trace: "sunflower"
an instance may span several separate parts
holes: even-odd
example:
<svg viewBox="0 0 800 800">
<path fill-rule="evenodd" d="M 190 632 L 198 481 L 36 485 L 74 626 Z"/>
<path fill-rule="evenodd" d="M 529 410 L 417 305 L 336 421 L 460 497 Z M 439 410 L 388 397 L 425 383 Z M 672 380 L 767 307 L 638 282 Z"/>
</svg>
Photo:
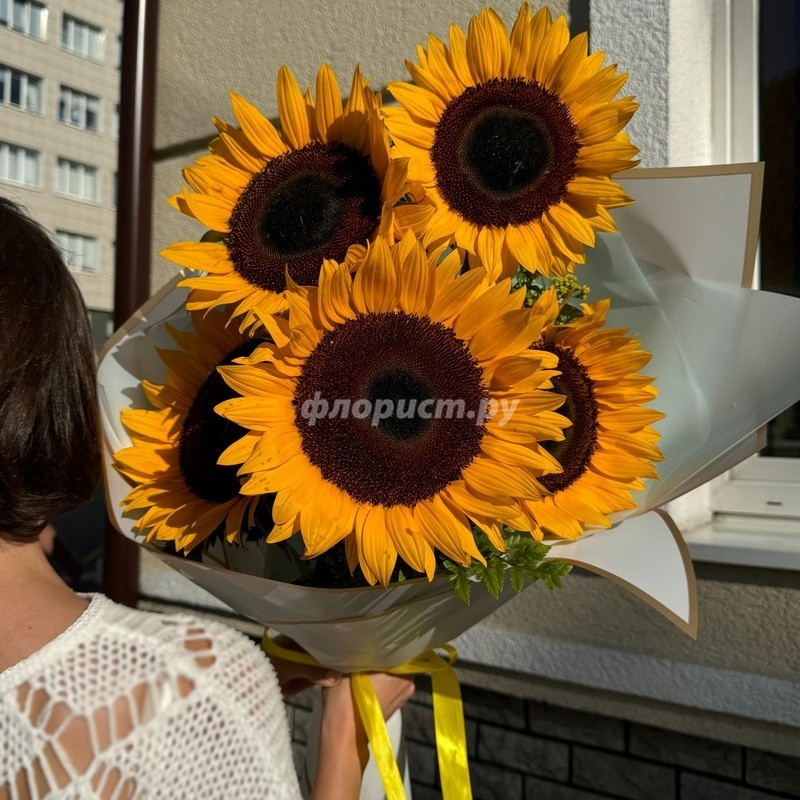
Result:
<svg viewBox="0 0 800 800">
<path fill-rule="evenodd" d="M 384 110 L 396 157 L 409 159 L 409 178 L 422 183 L 437 209 L 425 232 L 425 243 L 452 242 L 476 257 L 483 266 L 509 277 L 521 263 L 529 272 L 563 276 L 574 262 L 584 263 L 584 247 L 594 245 L 596 231 L 615 231 L 615 225 L 607 209 L 632 202 L 610 175 L 633 166 L 637 149 L 621 131 L 638 106 L 629 97 L 614 99 L 627 79 L 614 65 L 603 67 L 604 53 L 587 54 L 588 39 L 585 32 L 570 40 L 564 16 L 553 22 L 546 7 L 533 17 L 526 3 L 522 6 L 510 37 L 498 15 L 488 8 L 470 20 L 467 36 L 453 24 L 448 45 L 430 35 L 427 50 L 418 46 L 418 64 L 406 63 L 414 83 L 396 82 L 388 86 L 401 107 Z"/>
<path fill-rule="evenodd" d="M 208 275 L 188 278 L 181 284 L 190 287 L 189 311 L 230 304 L 244 329 L 253 326 L 259 318 L 285 308 L 286 270 L 300 285 L 316 285 L 323 259 L 354 260 L 367 241 L 381 235 L 391 241 L 408 226 L 420 227 L 430 216 L 433 208 L 423 202 L 396 205 L 406 194 L 422 200 L 422 194 L 407 183 L 407 162 L 402 159 L 389 160 L 389 141 L 380 113 L 380 97 L 369 89 L 359 70 L 355 70 L 350 96 L 344 106 L 336 79 L 331 69 L 323 64 L 317 75 L 316 102 L 302 93 L 290 69 L 282 66 L 276 83 L 281 133 L 251 104 L 237 93 L 230 94 L 239 129 L 214 118 L 220 136 L 211 143 L 211 155 L 202 156 L 182 173 L 190 187 L 169 200 L 176 209 L 202 222 L 211 232 L 202 243 L 182 242 L 163 250 L 162 255 L 180 265 L 205 271 Z"/>
<path fill-rule="evenodd" d="M 579 537 L 587 527 L 610 527 L 609 514 L 637 507 L 630 493 L 644 488 L 644 479 L 658 478 L 654 462 L 664 459 L 656 443 L 660 436 L 651 426 L 665 415 L 646 406 L 658 395 L 651 378 L 637 373 L 652 357 L 626 329 L 604 329 L 609 300 L 591 305 L 583 305 L 584 316 L 567 325 L 549 325 L 534 347 L 557 355 L 559 375 L 552 379 L 555 390 L 567 397 L 561 412 L 573 422 L 563 440 L 547 446 L 563 468 L 561 472 L 543 477 L 539 481 L 552 493 L 533 501 L 523 501 L 523 508 L 533 521 L 532 531 L 538 539 L 544 534 L 571 539 Z"/>
<path fill-rule="evenodd" d="M 246 514 L 251 527 L 259 498 L 241 497 L 236 468 L 216 465 L 219 455 L 237 440 L 244 455 L 254 445 L 257 437 L 245 435 L 246 431 L 213 413 L 214 405 L 234 395 L 217 372 L 217 366 L 250 354 L 262 340 L 249 339 L 227 325 L 230 316 L 216 309 L 204 316 L 196 312 L 191 317 L 196 333 L 168 329 L 181 350 L 158 350 L 168 369 L 166 383 L 162 385 L 145 380 L 141 385 L 154 410 L 122 409 L 121 420 L 132 436 L 133 446 L 117 452 L 114 457 L 116 469 L 136 485 L 123 501 L 126 512 L 144 512 L 134 527 L 141 532 L 147 532 L 147 540 L 174 540 L 176 548 L 187 552 L 205 539 L 224 523 L 228 541 L 237 541 Z"/>
<path fill-rule="evenodd" d="M 532 309 L 523 307 L 524 291 L 510 293 L 510 281 L 488 283 L 481 269 L 460 274 L 463 264 L 457 250 L 450 252 L 439 265 L 410 233 L 392 247 L 379 238 L 368 247 L 353 276 L 347 264 L 325 261 L 317 288 L 288 287 L 289 316 L 266 320 L 273 341 L 259 346 L 246 365 L 222 367 L 219 372 L 242 397 L 222 403 L 216 410 L 229 420 L 262 435 L 249 459 L 236 458 L 238 443 L 220 460 L 244 462 L 240 473 L 250 476 L 241 491 L 248 496 L 274 492 L 272 543 L 301 531 L 308 557 L 316 557 L 344 539 L 351 569 L 358 564 L 369 582 L 387 584 L 399 554 L 414 570 L 434 575 L 434 547 L 450 559 L 464 565 L 482 557 L 475 543 L 471 522 L 485 531 L 497 549 L 505 549 L 499 524 L 523 525 L 520 501 L 538 499 L 543 492 L 539 479 L 561 467 L 539 442 L 562 437 L 567 420 L 554 412 L 564 398 L 539 387 L 554 377 L 555 355 L 531 349 L 556 301 L 550 292 Z"/>
</svg>

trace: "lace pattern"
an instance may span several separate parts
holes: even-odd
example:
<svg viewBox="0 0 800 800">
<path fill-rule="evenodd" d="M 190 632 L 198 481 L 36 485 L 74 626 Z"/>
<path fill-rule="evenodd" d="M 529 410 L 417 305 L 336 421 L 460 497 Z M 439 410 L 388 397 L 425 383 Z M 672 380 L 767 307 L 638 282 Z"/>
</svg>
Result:
<svg viewBox="0 0 800 800">
<path fill-rule="evenodd" d="M 182 616 L 165 616 L 132 610 L 95 595 L 87 610 L 71 628 L 28 659 L 0 675 L 0 800 L 85 800 L 137 800 L 141 798 L 236 798 L 240 800 L 297 800 L 300 794 L 294 772 L 285 712 L 274 672 L 261 652 L 245 636 L 223 625 Z"/>
</svg>

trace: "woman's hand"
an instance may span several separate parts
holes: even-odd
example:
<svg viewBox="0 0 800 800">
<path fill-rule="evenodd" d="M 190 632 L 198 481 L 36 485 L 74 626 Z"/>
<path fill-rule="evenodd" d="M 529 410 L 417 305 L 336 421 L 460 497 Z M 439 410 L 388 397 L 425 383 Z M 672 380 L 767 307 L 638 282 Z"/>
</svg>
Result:
<svg viewBox="0 0 800 800">
<path fill-rule="evenodd" d="M 268 656 L 276 673 L 283 697 L 289 697 L 314 685 L 318 685 L 324 688 L 336 687 L 344 678 L 341 673 L 323 667 L 303 664 L 273 656 Z M 295 642 L 287 637 L 281 635 L 276 638 L 275 643 L 285 648 L 302 652 L 302 648 Z"/>
<path fill-rule="evenodd" d="M 357 709 L 349 677 L 323 667 L 302 664 L 270 655 L 283 696 L 288 697 L 313 685 L 318 685 L 324 688 L 318 766 L 311 800 L 355 800 L 359 797 L 363 770 L 368 760 L 368 740 Z M 388 719 L 410 699 L 415 689 L 413 678 L 376 673 L 370 676 L 384 719 Z M 297 643 L 285 636 L 278 636 L 275 642 L 284 648 L 303 651 Z"/>
<path fill-rule="evenodd" d="M 386 721 L 413 696 L 415 689 L 413 678 L 382 673 L 373 673 L 370 677 Z M 336 720 L 339 727 L 347 722 L 363 732 L 353 696 L 349 678 L 344 677 L 338 683 L 323 692 L 323 725 L 327 716 Z"/>
<path fill-rule="evenodd" d="M 355 800 L 359 797 L 362 773 L 368 759 L 367 737 L 360 719 L 352 693 L 350 679 L 346 676 L 337 684 L 323 691 L 323 713 L 320 739 L 319 762 L 312 800 Z M 377 673 L 370 676 L 385 719 L 389 718 L 409 700 L 414 692 L 413 678 Z"/>
</svg>

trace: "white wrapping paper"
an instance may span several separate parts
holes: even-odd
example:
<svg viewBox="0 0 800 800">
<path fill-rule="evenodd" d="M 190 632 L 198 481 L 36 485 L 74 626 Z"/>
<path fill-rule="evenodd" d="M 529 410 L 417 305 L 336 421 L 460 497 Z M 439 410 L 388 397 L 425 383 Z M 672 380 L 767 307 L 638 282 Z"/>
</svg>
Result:
<svg viewBox="0 0 800 800">
<path fill-rule="evenodd" d="M 612 298 L 609 326 L 632 328 L 654 356 L 646 371 L 656 377 L 660 395 L 654 405 L 668 416 L 658 424 L 665 461 L 659 465 L 660 478 L 637 495 L 638 509 L 618 517 L 632 517 L 611 530 L 594 533 L 576 542 L 553 542 L 550 557 L 563 559 L 599 573 L 634 592 L 692 635 L 696 630 L 697 612 L 691 563 L 678 531 L 657 508 L 754 452 L 759 427 L 800 397 L 800 364 L 791 355 L 800 334 L 800 300 L 739 288 L 754 253 L 753 198 L 758 189 L 758 171 L 748 166 L 711 175 L 692 170 L 633 179 L 627 191 L 644 201 L 619 215 L 622 235 L 600 236 L 578 278 L 592 285 L 592 299 Z M 428 648 L 454 638 L 513 596 L 509 589 L 496 601 L 476 585 L 471 606 L 464 606 L 446 579 L 408 581 L 391 587 L 337 590 L 300 587 L 275 580 L 273 547 L 248 545 L 246 550 L 211 553 L 203 564 L 159 553 L 164 561 L 242 614 L 289 635 L 327 666 L 345 671 L 386 668 L 399 665 Z M 184 291 L 174 287 L 177 280 L 148 304 L 109 342 L 99 367 L 100 404 L 106 441 L 105 456 L 109 511 L 118 530 L 133 539 L 133 519 L 123 515 L 119 504 L 131 487 L 111 466 L 111 453 L 131 443 L 118 418 L 121 407 L 147 407 L 138 384 L 144 376 L 156 382 L 167 372 L 154 348 L 172 345 L 163 322 L 185 327 Z M 525 591 L 547 591 L 542 585 Z"/>
</svg>

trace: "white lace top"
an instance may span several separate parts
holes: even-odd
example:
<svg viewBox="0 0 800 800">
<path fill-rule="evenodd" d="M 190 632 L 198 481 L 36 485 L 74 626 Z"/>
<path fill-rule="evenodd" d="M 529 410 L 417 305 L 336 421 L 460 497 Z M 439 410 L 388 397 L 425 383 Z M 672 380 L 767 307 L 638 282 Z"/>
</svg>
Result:
<svg viewBox="0 0 800 800">
<path fill-rule="evenodd" d="M 275 674 L 266 657 L 246 637 L 225 625 L 179 616 L 166 616 L 131 610 L 96 594 L 84 614 L 61 635 L 24 661 L 0 674 L 0 800 L 59 800 L 159 798 L 203 800 L 298 800 L 300 793 L 294 771 L 286 717 Z"/>
</svg>

